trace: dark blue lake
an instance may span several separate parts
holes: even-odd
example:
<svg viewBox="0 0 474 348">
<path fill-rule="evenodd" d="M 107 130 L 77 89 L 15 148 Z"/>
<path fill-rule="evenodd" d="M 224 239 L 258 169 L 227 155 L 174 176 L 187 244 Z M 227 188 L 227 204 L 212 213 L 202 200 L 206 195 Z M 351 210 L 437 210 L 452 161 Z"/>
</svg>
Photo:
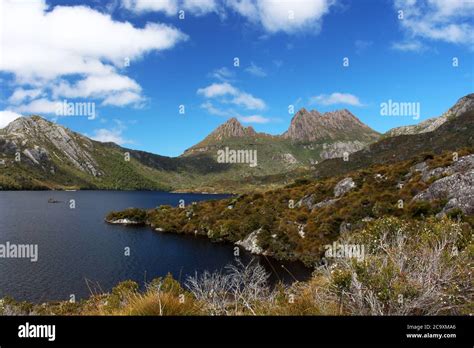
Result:
<svg viewBox="0 0 474 348">
<path fill-rule="evenodd" d="M 47 191 L 27 192 L 23 191 L 15 192 L 0 192 L 0 244 L 38 244 L 38 262 L 32 262 L 28 259 L 0 258 L 0 298 L 8 295 L 16 299 L 37 302 L 53 300 L 68 300 L 72 293 L 79 299 L 91 295 L 86 280 L 94 284 L 93 288 L 108 291 L 120 281 L 131 279 L 143 284 L 151 279 L 171 273 L 177 279 L 183 282 L 187 276 L 196 272 L 219 270 L 234 260 L 233 244 L 211 243 L 207 238 L 155 232 L 146 227 L 128 227 L 104 223 L 104 216 L 111 210 L 121 210 L 129 207 L 150 208 L 165 204 L 176 206 L 181 198 L 188 204 L 194 201 L 222 198 L 226 196 L 197 194 L 180 194 L 160 192 L 79 191 L 75 192 Z M 260 256 L 259 261 L 272 275 L 271 281 L 283 280 L 290 283 L 293 278 L 306 279 L 311 271 L 299 263 L 284 263 Z M 253 256 L 241 250 L 241 259 L 247 263 Z M 68 202 L 75 199 L 76 209 L 70 209 Z M 53 204 L 48 202 L 49 197 L 61 202 Z M 125 247 L 130 248 L 130 256 L 125 256 Z"/>
</svg>

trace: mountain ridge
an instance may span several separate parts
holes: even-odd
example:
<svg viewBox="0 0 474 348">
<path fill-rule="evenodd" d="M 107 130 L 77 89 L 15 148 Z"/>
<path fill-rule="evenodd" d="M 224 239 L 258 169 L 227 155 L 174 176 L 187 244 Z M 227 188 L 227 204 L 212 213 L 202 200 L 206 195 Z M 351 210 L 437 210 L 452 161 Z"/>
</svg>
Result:
<svg viewBox="0 0 474 348">
<path fill-rule="evenodd" d="M 314 110 L 308 111 L 302 108 L 293 118 L 288 131 L 279 136 L 256 132 L 252 127 L 244 127 L 236 118 L 232 118 L 219 126 L 202 141 L 179 157 L 166 157 L 143 151 L 128 149 L 113 143 L 101 143 L 36 115 L 15 120 L 0 131 L 0 189 L 72 189 L 166 190 L 220 192 L 233 192 L 260 187 L 280 185 L 303 173 L 318 173 L 326 176 L 357 164 L 365 165 L 368 157 L 384 161 L 388 153 L 392 156 L 405 156 L 392 151 L 411 152 L 403 143 L 404 141 L 414 149 L 422 148 L 406 135 L 379 138 L 377 133 L 364 124 L 348 110 L 339 110 L 322 114 Z M 447 130 L 441 140 L 426 132 L 427 136 L 415 139 L 434 148 L 451 148 L 455 145 L 469 144 L 470 119 L 464 110 L 474 108 L 471 94 L 460 99 L 450 110 L 455 110 L 442 125 L 452 123 L 458 119 L 459 130 Z M 258 166 L 251 168 L 244 164 L 218 163 L 216 153 L 224 147 L 240 150 L 258 150 Z M 347 163 L 340 159 L 348 154 L 351 160 Z M 449 139 L 448 143 L 442 139 Z"/>
</svg>

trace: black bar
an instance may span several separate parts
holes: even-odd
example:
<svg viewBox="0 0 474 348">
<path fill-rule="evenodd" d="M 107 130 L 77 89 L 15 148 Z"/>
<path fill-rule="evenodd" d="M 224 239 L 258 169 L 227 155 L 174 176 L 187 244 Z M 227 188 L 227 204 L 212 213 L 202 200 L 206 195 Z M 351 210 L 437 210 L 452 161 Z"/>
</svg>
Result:
<svg viewBox="0 0 474 348">
<path fill-rule="evenodd" d="M 0 344 L 1 348 L 19 345 L 33 345 L 84 344 L 117 345 L 124 344 L 136 346 L 150 343 L 195 345 L 224 344 L 254 345 L 281 344 L 291 346 L 308 344 L 341 345 L 399 345 L 432 346 L 446 345 L 453 347 L 461 346 L 472 347 L 474 326 L 472 317 L 302 317 L 58 317 L 28 317 L 18 316 L 16 317 L 0 317 Z M 55 340 L 50 343 L 47 338 L 18 338 L 19 326 L 27 323 L 37 325 L 55 325 Z M 428 338 L 408 338 L 406 334 L 431 334 L 455 334 L 456 337 Z"/>
</svg>

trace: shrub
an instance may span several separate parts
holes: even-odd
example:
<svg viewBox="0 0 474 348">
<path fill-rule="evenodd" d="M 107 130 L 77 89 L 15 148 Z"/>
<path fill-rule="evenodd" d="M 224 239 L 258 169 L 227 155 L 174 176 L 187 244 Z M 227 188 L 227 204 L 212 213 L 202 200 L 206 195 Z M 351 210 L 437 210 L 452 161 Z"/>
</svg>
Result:
<svg viewBox="0 0 474 348">
<path fill-rule="evenodd" d="M 472 242 L 469 238 L 469 244 L 465 244 L 469 234 L 463 231 L 463 225 L 448 219 L 438 221 L 433 218 L 423 221 L 407 221 L 392 217 L 376 220 L 362 231 L 339 239 L 340 244 L 357 244 L 365 246 L 365 256 L 363 260 L 344 258 L 331 259 L 329 264 L 318 269 L 316 277 L 328 285 L 318 290 L 316 302 L 323 300 L 341 304 L 341 314 L 362 315 L 453 315 L 466 314 L 472 309 L 473 279 L 472 272 L 465 272 L 469 267 L 472 256 Z"/>
</svg>

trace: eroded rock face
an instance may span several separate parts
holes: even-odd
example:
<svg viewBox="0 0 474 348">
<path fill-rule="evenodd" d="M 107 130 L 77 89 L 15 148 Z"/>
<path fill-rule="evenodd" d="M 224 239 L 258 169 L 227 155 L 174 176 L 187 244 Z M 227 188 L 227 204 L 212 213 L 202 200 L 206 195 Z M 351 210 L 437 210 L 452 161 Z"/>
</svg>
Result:
<svg viewBox="0 0 474 348">
<path fill-rule="evenodd" d="M 413 199 L 415 201 L 425 200 L 430 201 L 437 199 L 448 199 L 447 203 L 440 214 L 443 215 L 455 208 L 461 209 L 466 214 L 474 214 L 474 153 L 460 158 L 449 166 L 430 169 L 425 161 L 417 164 L 410 169 L 410 173 L 419 172 L 422 174 L 422 181 L 427 182 L 434 177 L 439 179 L 434 181 L 428 189 L 416 195 Z"/>
<path fill-rule="evenodd" d="M 354 141 L 340 142 L 340 141 L 328 145 L 324 147 L 324 149 L 320 154 L 321 158 L 324 159 L 340 158 L 344 156 L 344 152 L 350 154 L 358 151 L 363 149 L 367 145 L 359 141 Z"/>
<path fill-rule="evenodd" d="M 80 170 L 94 176 L 101 176 L 99 168 L 91 153 L 94 146 L 92 141 L 61 126 L 45 120 L 39 117 L 34 116 L 32 117 L 22 117 L 12 122 L 5 128 L 0 136 L 0 151 L 6 154 L 10 154 L 20 151 L 32 165 L 41 165 L 43 168 L 52 166 L 51 159 L 53 156 L 61 161 L 66 161 Z"/>
<path fill-rule="evenodd" d="M 342 196 L 357 186 L 351 177 L 349 177 L 344 179 L 337 183 L 334 189 L 334 195 L 336 198 Z"/>
<path fill-rule="evenodd" d="M 451 175 L 459 172 L 464 173 L 471 170 L 474 170 L 474 154 L 469 155 L 461 157 L 451 165 L 447 167 L 442 167 L 433 169 L 428 171 L 429 170 L 422 171 L 422 180 L 426 182 L 433 177 L 437 177 L 442 176 Z"/>
<path fill-rule="evenodd" d="M 308 111 L 303 108 L 297 112 L 293 118 L 287 131 L 282 136 L 285 138 L 301 142 L 312 142 L 319 141 L 323 139 L 333 139 L 337 140 L 341 135 L 347 135 L 352 136 L 356 134 L 360 136 L 361 139 L 374 140 L 378 137 L 378 134 L 363 123 L 347 109 L 339 110 L 322 114 L 315 110 Z"/>
<path fill-rule="evenodd" d="M 43 148 L 38 146 L 34 146 L 33 148 L 23 150 L 23 154 L 36 165 L 40 165 L 49 161 L 49 154 L 47 150 Z"/>
<path fill-rule="evenodd" d="M 415 196 L 412 200 L 424 200 L 431 201 L 435 199 L 448 199 L 449 201 L 442 210 L 441 215 L 446 213 L 453 209 L 457 208 L 463 211 L 463 213 L 470 215 L 474 213 L 474 171 L 471 170 L 463 173 L 459 172 L 435 181 L 429 188 Z"/>
</svg>

